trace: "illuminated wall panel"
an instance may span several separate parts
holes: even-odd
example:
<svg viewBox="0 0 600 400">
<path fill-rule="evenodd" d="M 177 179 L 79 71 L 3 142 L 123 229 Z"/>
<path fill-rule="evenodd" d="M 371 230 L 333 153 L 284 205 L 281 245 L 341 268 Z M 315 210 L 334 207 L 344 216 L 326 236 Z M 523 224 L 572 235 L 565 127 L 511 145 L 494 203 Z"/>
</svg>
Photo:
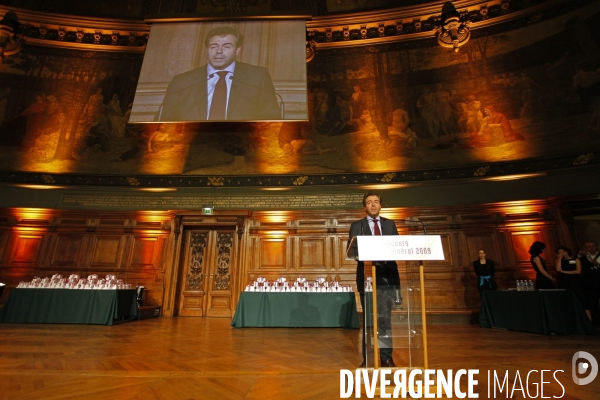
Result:
<svg viewBox="0 0 600 400">
<path fill-rule="evenodd" d="M 326 242 L 326 238 L 310 238 L 298 237 L 298 244 L 300 256 L 300 262 L 298 266 L 300 270 L 310 269 L 325 270 L 331 267 L 326 262 Z"/>
<path fill-rule="evenodd" d="M 287 240 L 283 238 L 261 238 L 259 246 L 260 252 L 260 263 L 258 267 L 260 270 L 267 269 L 281 269 L 283 270 L 287 268 L 286 262 L 287 244 Z"/>
<path fill-rule="evenodd" d="M 514 255 L 516 263 L 530 265 L 530 258 L 531 256 L 528 251 L 531 246 L 535 241 L 539 241 L 543 242 L 543 239 L 541 231 L 525 231 L 521 232 L 511 232 L 512 246 L 514 251 Z M 544 253 L 547 253 L 547 248 L 542 255 L 544 257 Z"/>
<path fill-rule="evenodd" d="M 81 261 L 82 249 L 85 243 L 83 235 L 71 235 L 59 234 L 55 239 L 52 250 L 52 254 L 50 262 L 50 267 L 76 266 L 80 265 Z"/>
<path fill-rule="evenodd" d="M 96 236 L 92 239 L 90 267 L 106 267 L 119 268 L 121 267 L 120 262 L 124 238 L 120 236 Z"/>
<path fill-rule="evenodd" d="M 134 236 L 132 239 L 133 243 L 131 249 L 131 261 L 129 265 L 130 267 L 143 268 L 158 268 L 160 261 L 162 249 L 162 238 L 158 237 L 148 237 Z"/>
<path fill-rule="evenodd" d="M 14 237 L 14 242 L 12 246 L 12 250 L 9 255 L 8 264 L 27 265 L 33 266 L 37 265 L 43 239 L 43 235 L 22 234 L 17 232 Z"/>
</svg>

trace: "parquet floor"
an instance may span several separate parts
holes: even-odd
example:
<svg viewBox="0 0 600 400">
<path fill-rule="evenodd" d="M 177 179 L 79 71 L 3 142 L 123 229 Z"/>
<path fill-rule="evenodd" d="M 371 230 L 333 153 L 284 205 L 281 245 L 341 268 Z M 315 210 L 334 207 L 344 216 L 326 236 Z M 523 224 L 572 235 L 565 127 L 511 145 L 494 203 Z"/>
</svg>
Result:
<svg viewBox="0 0 600 400">
<path fill-rule="evenodd" d="M 229 319 L 176 317 L 151 319 L 112 326 L 20 324 L 0 324 L 0 399 L 284 399 L 337 399 L 340 395 L 340 369 L 353 369 L 361 362 L 359 334 L 358 330 L 261 328 L 232 329 Z M 479 369 L 477 391 L 483 399 L 494 397 L 487 394 L 487 372 L 495 370 L 501 378 L 509 370 L 509 386 L 513 387 L 517 370 L 525 386 L 529 370 L 564 370 L 556 375 L 565 390 L 564 399 L 600 399 L 600 375 L 588 386 L 575 386 L 571 377 L 571 358 L 576 351 L 584 350 L 594 355 L 600 362 L 600 336 L 544 336 L 510 331 L 483 329 L 476 325 L 429 325 L 429 366 L 436 369 Z M 550 372 L 544 376 L 544 397 L 561 396 L 562 389 Z M 531 373 L 529 383 L 530 395 L 534 395 L 535 383 L 539 387 L 540 373 Z M 515 391 L 513 398 L 524 398 L 521 391 Z M 507 398 L 506 390 L 495 398 Z"/>
</svg>

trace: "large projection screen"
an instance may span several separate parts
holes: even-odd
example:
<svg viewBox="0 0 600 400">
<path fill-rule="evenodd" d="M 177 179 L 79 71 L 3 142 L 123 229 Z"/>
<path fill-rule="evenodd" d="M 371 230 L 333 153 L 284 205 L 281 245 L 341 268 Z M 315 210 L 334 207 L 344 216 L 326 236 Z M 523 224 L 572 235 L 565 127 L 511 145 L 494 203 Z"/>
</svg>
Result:
<svg viewBox="0 0 600 400">
<path fill-rule="evenodd" d="M 219 121 L 249 121 L 308 120 L 307 104 L 305 28 L 305 20 L 254 21 L 156 23 L 152 25 L 132 108 L 129 123 L 174 122 L 195 122 L 208 120 L 210 112 L 208 104 L 215 90 L 215 83 L 210 84 L 211 80 L 219 80 L 214 74 L 209 74 L 216 59 L 209 63 L 209 50 L 205 44 L 209 32 L 214 28 L 228 26 L 238 30 L 243 36 L 243 45 L 235 47 L 235 70 L 226 77 L 230 79 L 227 98 L 226 116 Z"/>
</svg>

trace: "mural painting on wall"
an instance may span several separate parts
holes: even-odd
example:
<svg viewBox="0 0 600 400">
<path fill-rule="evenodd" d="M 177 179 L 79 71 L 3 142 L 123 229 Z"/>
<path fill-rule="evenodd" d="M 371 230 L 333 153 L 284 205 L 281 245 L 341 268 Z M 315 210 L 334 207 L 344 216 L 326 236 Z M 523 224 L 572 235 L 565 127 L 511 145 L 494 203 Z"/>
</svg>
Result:
<svg viewBox="0 0 600 400">
<path fill-rule="evenodd" d="M 546 21 L 531 20 L 527 26 L 500 33 L 474 38 L 457 53 L 440 48 L 399 44 L 320 51 L 308 65 L 308 122 L 269 123 L 127 124 L 142 56 L 29 47 L 21 53 L 4 59 L 0 67 L 0 169 L 7 170 L 105 174 L 263 174 L 357 172 L 381 172 L 450 167 L 551 156 L 600 149 L 600 35 L 592 27 L 600 22 L 600 12 L 592 6 Z"/>
<path fill-rule="evenodd" d="M 127 124 L 142 57 L 138 55 L 113 55 L 108 53 L 50 49 L 32 46 L 25 51 L 4 59 L 0 67 L 0 168 L 6 170 L 95 173 L 143 172 L 148 173 L 178 173 L 182 170 L 190 137 L 182 126 L 136 125 Z M 119 165 L 128 160 L 129 165 L 126 169 Z M 152 162 L 141 163 L 142 158 Z"/>
</svg>

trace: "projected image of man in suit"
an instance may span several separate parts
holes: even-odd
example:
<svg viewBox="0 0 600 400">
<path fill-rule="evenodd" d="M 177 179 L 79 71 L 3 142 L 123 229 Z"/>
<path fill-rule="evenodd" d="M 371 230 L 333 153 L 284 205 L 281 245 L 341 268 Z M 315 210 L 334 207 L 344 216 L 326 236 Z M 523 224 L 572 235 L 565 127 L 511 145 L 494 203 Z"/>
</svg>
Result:
<svg viewBox="0 0 600 400">
<path fill-rule="evenodd" d="M 242 48 L 244 38 L 241 32 L 231 26 L 220 26 L 211 30 L 206 36 L 205 45 L 208 50 L 208 64 L 187 72 L 174 76 L 169 85 L 161 106 L 155 118 L 158 121 L 200 121 L 204 120 L 223 121 L 272 120 L 282 119 L 271 77 L 267 69 L 262 67 L 244 63 L 236 60 Z"/>
<path fill-rule="evenodd" d="M 392 355 L 393 351 L 391 314 L 393 306 L 399 306 L 402 300 L 400 296 L 400 280 L 396 261 L 373 261 L 376 268 L 377 302 L 379 341 L 381 366 L 391 368 L 396 367 Z M 366 217 L 351 224 L 348 243 L 356 247 L 356 236 L 365 235 L 399 235 L 394 221 L 380 216 L 381 204 L 381 196 L 374 192 L 367 192 L 363 198 L 363 206 L 365 207 Z M 356 276 L 356 282 L 363 310 L 365 309 L 364 279 L 364 261 L 358 261 Z M 360 367 L 364 368 L 366 364 L 365 358 L 366 346 L 364 334 L 362 348 L 363 354 L 363 362 Z M 358 254 L 357 249 L 351 249 L 348 254 Z"/>
</svg>

